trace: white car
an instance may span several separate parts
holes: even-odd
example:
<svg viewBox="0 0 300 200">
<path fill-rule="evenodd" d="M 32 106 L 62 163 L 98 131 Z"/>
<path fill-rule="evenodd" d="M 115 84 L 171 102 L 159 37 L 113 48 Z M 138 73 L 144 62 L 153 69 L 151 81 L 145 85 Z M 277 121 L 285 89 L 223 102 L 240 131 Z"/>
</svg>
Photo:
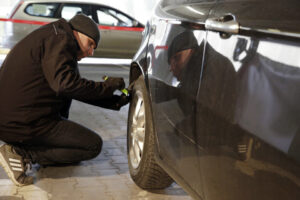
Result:
<svg viewBox="0 0 300 200">
<path fill-rule="evenodd" d="M 13 10 L 9 18 L 0 18 L 0 49 L 10 49 L 19 41 L 32 31 L 41 26 L 64 17 L 67 20 L 71 19 L 75 14 L 82 13 L 92 18 L 99 26 L 101 34 L 101 39 L 99 47 L 95 51 L 94 56 L 98 57 L 117 58 L 132 58 L 136 52 L 141 42 L 142 32 L 144 29 L 144 25 L 128 15 L 114 8 L 101 4 L 96 1 L 62 0 L 20 0 Z"/>
</svg>

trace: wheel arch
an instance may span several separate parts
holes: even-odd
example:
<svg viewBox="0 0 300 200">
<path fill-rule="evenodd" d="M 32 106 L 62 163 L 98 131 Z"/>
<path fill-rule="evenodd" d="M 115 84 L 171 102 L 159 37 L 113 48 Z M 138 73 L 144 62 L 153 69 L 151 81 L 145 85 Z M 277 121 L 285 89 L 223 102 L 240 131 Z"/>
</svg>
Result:
<svg viewBox="0 0 300 200">
<path fill-rule="evenodd" d="M 130 67 L 129 80 L 129 84 L 130 84 L 139 78 L 139 77 L 141 74 L 144 78 L 145 81 L 145 74 L 142 68 L 137 62 L 133 62 Z"/>
</svg>

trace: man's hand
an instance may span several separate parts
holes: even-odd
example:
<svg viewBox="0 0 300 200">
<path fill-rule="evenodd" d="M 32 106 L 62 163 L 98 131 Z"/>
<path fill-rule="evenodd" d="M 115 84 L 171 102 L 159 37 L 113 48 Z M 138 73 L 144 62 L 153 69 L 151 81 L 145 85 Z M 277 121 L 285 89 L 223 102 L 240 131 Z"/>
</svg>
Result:
<svg viewBox="0 0 300 200">
<path fill-rule="evenodd" d="M 121 107 L 129 103 L 131 99 L 131 97 L 129 96 L 125 96 L 127 95 L 123 94 L 119 96 L 119 99 L 116 104 L 116 107 L 120 109 Z"/>
<path fill-rule="evenodd" d="M 97 100 L 91 101 L 85 101 L 85 102 L 95 106 L 99 106 L 100 107 L 109 109 L 118 111 L 122 107 L 127 104 L 131 101 L 131 97 L 132 96 L 123 94 L 121 95 L 113 95 L 110 97 Z"/>
<path fill-rule="evenodd" d="M 117 77 L 108 77 L 105 81 L 105 83 L 111 87 L 113 91 L 117 90 L 121 90 L 125 88 L 125 83 L 123 78 Z"/>
</svg>

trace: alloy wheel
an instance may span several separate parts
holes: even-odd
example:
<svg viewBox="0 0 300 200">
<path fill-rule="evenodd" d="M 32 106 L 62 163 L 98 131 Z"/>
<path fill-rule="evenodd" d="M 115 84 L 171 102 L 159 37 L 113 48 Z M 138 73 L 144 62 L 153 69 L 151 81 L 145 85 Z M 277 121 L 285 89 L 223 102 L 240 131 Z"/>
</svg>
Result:
<svg viewBox="0 0 300 200">
<path fill-rule="evenodd" d="M 130 144 L 129 149 L 130 159 L 132 166 L 132 167 L 136 169 L 140 164 L 142 158 L 144 145 L 145 137 L 145 110 L 144 101 L 143 97 L 142 92 L 138 91 L 136 93 L 136 102 L 134 111 L 132 119 L 131 131 L 130 136 Z"/>
</svg>

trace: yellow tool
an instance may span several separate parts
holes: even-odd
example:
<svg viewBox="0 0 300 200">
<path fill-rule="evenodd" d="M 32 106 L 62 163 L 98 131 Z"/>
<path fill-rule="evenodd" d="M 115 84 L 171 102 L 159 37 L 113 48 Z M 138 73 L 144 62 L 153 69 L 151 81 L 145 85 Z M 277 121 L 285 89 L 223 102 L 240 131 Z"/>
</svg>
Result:
<svg viewBox="0 0 300 200">
<path fill-rule="evenodd" d="M 127 96 L 128 96 L 129 93 L 127 89 L 125 88 L 119 91 L 121 91 L 121 92 Z M 103 79 L 106 80 L 108 79 L 108 76 L 103 76 Z"/>
</svg>

